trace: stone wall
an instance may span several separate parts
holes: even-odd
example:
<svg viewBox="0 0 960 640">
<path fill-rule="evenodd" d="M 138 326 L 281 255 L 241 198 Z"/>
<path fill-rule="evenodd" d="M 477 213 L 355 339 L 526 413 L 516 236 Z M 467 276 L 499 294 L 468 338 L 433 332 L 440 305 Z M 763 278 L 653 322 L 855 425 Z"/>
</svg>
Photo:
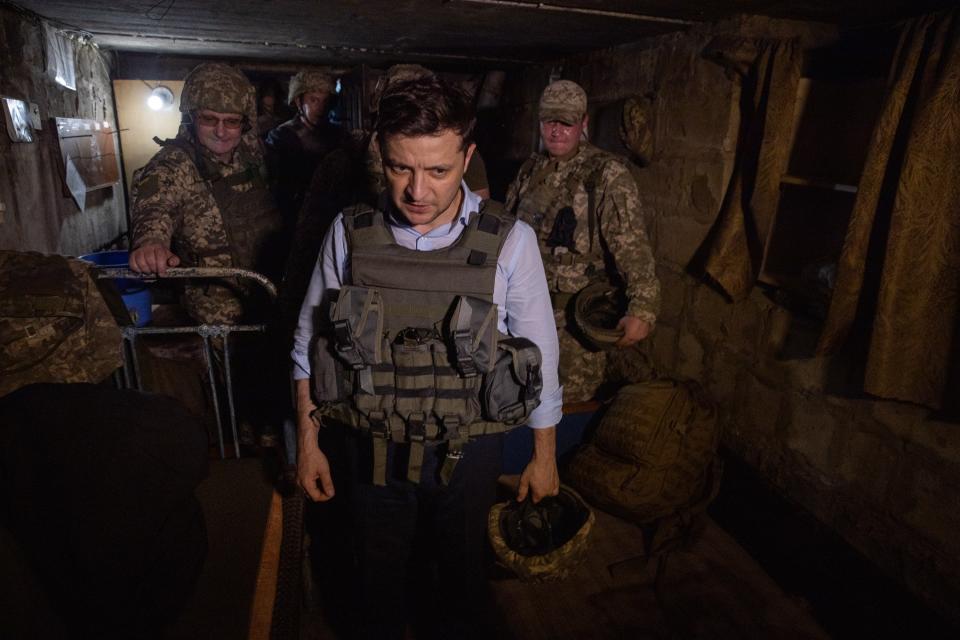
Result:
<svg viewBox="0 0 960 640">
<path fill-rule="evenodd" d="M 52 119 L 56 117 L 85 118 L 108 122 L 116 130 L 112 93 L 108 67 L 102 52 L 92 44 L 76 44 L 76 92 L 56 84 L 46 73 L 42 25 L 35 16 L 3 3 L 0 7 L 0 95 L 38 103 L 43 125 L 32 143 L 13 143 L 8 136 L 4 119 L 0 116 L 0 249 L 12 249 L 76 255 L 91 251 L 119 236 L 126 228 L 124 194 L 120 184 L 88 193 L 85 211 L 80 211 L 65 187 L 56 130 Z"/>
<path fill-rule="evenodd" d="M 566 60 L 561 76 L 583 84 L 593 107 L 635 94 L 654 94 L 654 159 L 638 175 L 663 287 L 663 309 L 649 348 L 657 368 L 668 375 L 689 377 L 702 381 L 722 407 L 725 446 L 762 473 L 782 493 L 802 505 L 898 581 L 953 620 L 960 621 L 960 513 L 960 425 L 936 421 L 925 410 L 899 403 L 837 396 L 824 391 L 838 364 L 824 358 L 782 359 L 786 341 L 816 334 L 757 290 L 745 301 L 732 305 L 712 289 L 687 274 L 686 267 L 716 216 L 731 169 L 737 136 L 739 89 L 716 64 L 699 57 L 705 43 L 717 32 L 773 37 L 800 37 L 806 46 L 828 42 L 835 34 L 816 25 L 748 18 Z M 515 114 L 535 118 L 536 93 L 545 85 L 545 75 L 522 78 L 540 85 L 512 89 Z M 527 121 L 515 124 L 520 140 L 532 124 Z"/>
</svg>

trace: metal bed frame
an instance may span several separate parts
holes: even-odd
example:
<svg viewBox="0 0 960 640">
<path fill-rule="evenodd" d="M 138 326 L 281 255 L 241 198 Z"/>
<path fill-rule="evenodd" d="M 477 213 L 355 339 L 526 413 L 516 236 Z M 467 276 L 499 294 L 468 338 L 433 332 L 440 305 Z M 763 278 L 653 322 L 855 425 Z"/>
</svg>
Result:
<svg viewBox="0 0 960 640">
<path fill-rule="evenodd" d="M 143 382 L 135 343 L 141 335 L 197 334 L 203 339 L 203 348 L 217 428 L 219 454 L 221 459 L 225 458 L 224 428 L 221 413 L 221 404 L 214 364 L 211 340 L 216 337 L 223 337 L 224 375 L 230 423 L 233 438 L 234 454 L 239 459 L 240 453 L 230 355 L 229 336 L 233 333 L 265 333 L 266 323 L 237 325 L 219 324 L 207 324 L 166 327 L 136 326 L 130 325 L 121 327 L 123 343 L 122 379 L 119 371 L 114 376 L 119 387 L 143 390 Z M 267 292 L 272 303 L 276 301 L 277 294 L 275 285 L 263 275 L 253 271 L 231 268 L 169 268 L 163 275 L 139 273 L 124 267 L 96 267 L 98 279 L 131 279 L 149 281 L 168 279 L 207 279 L 240 278 L 254 281 Z"/>
</svg>

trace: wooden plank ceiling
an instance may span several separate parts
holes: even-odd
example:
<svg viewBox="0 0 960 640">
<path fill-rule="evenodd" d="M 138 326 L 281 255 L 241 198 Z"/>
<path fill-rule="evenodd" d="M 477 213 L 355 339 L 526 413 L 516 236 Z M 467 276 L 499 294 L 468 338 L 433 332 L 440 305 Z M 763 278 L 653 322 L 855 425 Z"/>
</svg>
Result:
<svg viewBox="0 0 960 640">
<path fill-rule="evenodd" d="M 101 47 L 123 51 L 321 63 L 382 62 L 402 59 L 480 65 L 543 62 L 590 50 L 607 47 L 744 13 L 854 25 L 888 21 L 948 4 L 950 0 L 676 0 L 553 0 L 545 4 L 526 0 L 83 0 L 17 0 L 13 3 L 63 25 L 92 35 Z"/>
</svg>

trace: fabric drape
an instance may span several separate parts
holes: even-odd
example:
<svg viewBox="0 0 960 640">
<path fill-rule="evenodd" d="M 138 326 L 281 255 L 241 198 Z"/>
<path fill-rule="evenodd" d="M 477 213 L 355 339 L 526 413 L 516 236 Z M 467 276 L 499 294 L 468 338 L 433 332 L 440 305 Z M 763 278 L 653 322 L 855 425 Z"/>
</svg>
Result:
<svg viewBox="0 0 960 640">
<path fill-rule="evenodd" d="M 956 329 L 960 283 L 960 32 L 960 11 L 953 10 L 925 16 L 905 23 L 888 80 L 888 90 L 873 134 L 838 267 L 837 280 L 818 350 L 822 355 L 834 352 L 847 341 L 855 327 L 872 324 L 863 389 L 875 395 L 939 408 L 948 377 Z"/>
<path fill-rule="evenodd" d="M 785 41 L 718 38 L 711 42 L 703 54 L 742 77 L 740 134 L 734 168 L 717 220 L 697 254 L 695 269 L 705 271 L 733 301 L 743 299 L 753 287 L 760 268 L 765 241 L 779 200 L 780 182 L 788 163 L 797 90 L 801 74 L 802 52 L 796 40 Z"/>
</svg>

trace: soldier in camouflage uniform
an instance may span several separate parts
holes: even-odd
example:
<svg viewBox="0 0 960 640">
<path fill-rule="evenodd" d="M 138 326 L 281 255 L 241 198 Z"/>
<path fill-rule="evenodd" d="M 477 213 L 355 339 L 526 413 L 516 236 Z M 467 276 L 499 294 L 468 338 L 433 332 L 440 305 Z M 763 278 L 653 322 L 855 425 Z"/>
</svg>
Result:
<svg viewBox="0 0 960 640">
<path fill-rule="evenodd" d="M 560 377 L 566 404 L 593 399 L 603 381 L 606 353 L 592 350 L 576 334 L 569 311 L 572 296 L 592 282 L 603 280 L 626 291 L 628 309 L 617 327 L 625 333 L 616 346 L 626 348 L 646 338 L 654 326 L 659 307 L 660 288 L 642 214 L 636 184 L 623 160 L 584 141 L 588 121 L 586 93 L 578 84 L 562 79 L 545 88 L 539 104 L 540 131 L 546 150 L 529 158 L 508 190 L 506 208 L 537 230 L 554 308 L 561 348 Z"/>
<path fill-rule="evenodd" d="M 227 65 L 209 63 L 198 66 L 187 76 L 179 105 L 184 117 L 176 138 L 162 142 L 162 148 L 139 173 L 132 190 L 132 248 L 129 265 L 136 271 L 162 274 L 167 268 L 179 266 L 248 268 L 276 278 L 279 270 L 278 239 L 280 219 L 266 184 L 265 169 L 256 127 L 255 89 L 240 71 Z M 236 283 L 225 281 L 217 284 L 199 283 L 185 285 L 184 307 L 200 323 L 237 323 L 251 310 L 244 308 L 243 294 Z"/>
</svg>

